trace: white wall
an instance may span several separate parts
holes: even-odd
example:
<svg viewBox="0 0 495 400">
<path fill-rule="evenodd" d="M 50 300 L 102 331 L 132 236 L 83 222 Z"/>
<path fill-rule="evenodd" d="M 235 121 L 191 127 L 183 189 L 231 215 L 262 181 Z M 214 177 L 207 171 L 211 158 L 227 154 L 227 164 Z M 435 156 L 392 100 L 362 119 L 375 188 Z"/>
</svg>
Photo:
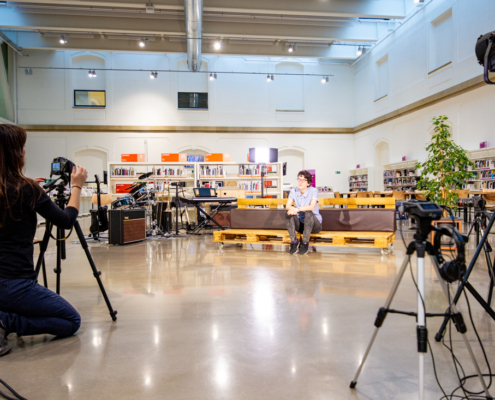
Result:
<svg viewBox="0 0 495 400">
<path fill-rule="evenodd" d="M 477 38 L 481 35 L 495 30 L 495 0 L 433 0 L 419 11 L 394 32 L 361 58 L 354 66 L 355 78 L 354 86 L 355 94 L 355 120 L 353 126 L 359 125 L 463 82 L 483 73 L 482 67 L 478 64 L 474 51 Z M 377 81 L 377 63 L 388 54 L 388 96 L 375 102 L 377 97 L 373 83 Z M 449 14 L 450 9 L 452 13 L 451 22 L 451 35 L 439 41 L 435 40 L 435 34 L 447 34 L 450 28 L 440 25 L 441 29 L 434 28 L 440 16 Z M 451 52 L 452 63 L 429 75 L 430 67 L 437 62 L 431 58 L 446 60 L 445 47 Z M 442 54 L 437 54 L 433 47 L 443 44 Z"/>
<path fill-rule="evenodd" d="M 20 65 L 33 67 L 72 68 L 84 68 L 83 70 L 45 69 L 33 69 L 33 75 L 18 74 L 18 123 L 23 124 L 45 124 L 110 125 L 235 126 L 298 127 L 313 126 L 350 127 L 353 122 L 353 73 L 350 65 L 333 65 L 309 59 L 304 60 L 292 59 L 290 64 L 281 59 L 204 56 L 203 70 L 233 72 L 293 72 L 319 75 L 313 76 L 275 77 L 275 82 L 267 82 L 266 75 L 234 74 L 218 74 L 218 80 L 209 81 L 206 74 L 197 74 L 176 72 L 172 73 L 159 72 L 158 79 L 150 80 L 150 70 L 187 70 L 185 55 L 30 50 L 27 58 L 18 58 Z M 73 89 L 102 89 L 107 91 L 107 106 L 104 110 L 73 109 Z M 209 91 L 209 111 L 177 110 L 177 91 Z M 294 104 L 280 104 L 280 83 L 283 79 L 286 92 L 298 97 Z M 142 70 L 138 71 L 97 71 L 103 68 Z M 86 69 L 96 69 L 97 78 L 89 78 Z M 334 75 L 327 84 L 321 84 L 322 75 Z M 276 112 L 277 106 L 286 109 L 297 109 L 298 112 Z M 292 80 L 297 90 L 290 90 Z"/>
<path fill-rule="evenodd" d="M 327 84 L 322 84 L 319 77 L 296 78 L 297 87 L 285 91 L 298 97 L 295 102 L 281 108 L 291 108 L 299 112 L 277 112 L 280 103 L 281 83 L 266 82 L 266 75 L 249 75 L 219 74 L 216 81 L 205 80 L 205 76 L 180 73 L 160 73 L 157 80 L 149 80 L 150 70 L 176 69 L 185 70 L 183 55 L 77 52 L 71 51 L 29 51 L 29 57 L 18 61 L 33 67 L 70 67 L 89 56 L 100 57 L 98 63 L 106 68 L 142 69 L 142 72 L 97 72 L 102 75 L 101 84 L 107 91 L 107 107 L 103 110 L 74 109 L 72 91 L 76 86 L 88 84 L 86 74 L 68 70 L 34 70 L 33 75 L 18 74 L 19 124 L 220 126 L 311 127 L 354 127 L 482 74 L 474 55 L 474 47 L 478 36 L 495 29 L 495 0 L 434 0 L 414 15 L 418 8 L 412 7 L 410 19 L 352 66 L 331 64 L 310 60 L 206 56 L 204 68 L 210 71 L 266 72 L 273 73 L 287 69 L 322 75 L 334 75 Z M 89 132 L 61 133 L 29 133 L 27 166 L 29 175 L 35 176 L 41 167 L 48 171 L 51 158 L 62 155 L 74 159 L 76 152 L 95 149 L 106 153 L 108 161 L 118 161 L 121 153 L 144 152 L 144 140 L 148 141 L 149 161 L 158 161 L 161 153 L 194 149 L 202 151 L 232 153 L 232 161 L 245 161 L 248 147 L 259 146 L 276 147 L 290 155 L 292 150 L 304 152 L 304 168 L 317 169 L 317 185 L 330 185 L 340 192 L 347 189 L 348 171 L 359 164 L 363 167 L 378 167 L 376 144 L 383 140 L 389 144 L 389 162 L 398 162 L 403 158 L 425 160 L 425 147 L 431 131 L 431 117 L 444 114 L 449 116 L 456 142 L 468 150 L 476 149 L 481 141 L 488 140 L 495 147 L 495 134 L 492 129 L 491 115 L 495 101 L 495 89 L 488 86 L 353 135 L 247 134 L 236 133 L 224 134 L 190 133 L 170 134 Z M 451 28 L 442 27 L 438 32 L 451 31 L 453 36 L 447 41 L 452 49 L 452 63 L 430 74 L 432 22 L 438 22 L 441 15 L 447 16 L 451 13 Z M 209 111 L 178 111 L 177 106 L 177 90 L 202 90 L 206 87 L 209 93 Z M 375 102 L 377 62 L 387 57 L 387 96 Z M 297 62 L 301 65 L 292 68 L 287 62 Z M 291 84 L 287 76 L 283 84 Z"/>
<path fill-rule="evenodd" d="M 480 142 L 489 141 L 491 147 L 495 147 L 495 132 L 490 114 L 493 113 L 493 105 L 495 101 L 495 88 L 487 85 L 483 87 L 405 116 L 356 134 L 355 139 L 356 146 L 355 151 L 356 162 L 364 166 L 376 166 L 375 146 L 381 141 L 389 143 L 389 159 L 390 163 L 400 162 L 405 155 L 408 160 L 416 160 L 425 161 L 427 154 L 425 148 L 431 137 L 432 127 L 431 121 L 434 116 L 445 115 L 449 118 L 448 123 L 452 128 L 453 140 L 467 150 L 479 149 Z"/>
<path fill-rule="evenodd" d="M 26 173 L 28 177 L 48 176 L 52 158 L 62 156 L 81 162 L 92 160 L 91 170 L 91 174 L 98 173 L 102 179 L 102 171 L 97 170 L 101 164 L 102 155 L 106 152 L 108 161 L 119 162 L 121 153 L 144 153 L 147 145 L 149 162 L 160 162 L 160 153 L 175 152 L 187 152 L 191 149 L 209 152 L 230 153 L 233 162 L 245 162 L 249 148 L 258 146 L 279 148 L 281 152 L 285 150 L 295 150 L 304 153 L 304 168 L 316 170 L 318 186 L 334 186 L 337 191 L 347 188 L 347 173 L 353 166 L 354 139 L 352 135 L 312 135 L 254 134 L 231 133 L 227 134 L 191 133 L 169 134 L 149 133 L 77 132 L 28 132 L 26 164 Z M 336 170 L 342 171 L 342 175 L 335 175 Z"/>
</svg>

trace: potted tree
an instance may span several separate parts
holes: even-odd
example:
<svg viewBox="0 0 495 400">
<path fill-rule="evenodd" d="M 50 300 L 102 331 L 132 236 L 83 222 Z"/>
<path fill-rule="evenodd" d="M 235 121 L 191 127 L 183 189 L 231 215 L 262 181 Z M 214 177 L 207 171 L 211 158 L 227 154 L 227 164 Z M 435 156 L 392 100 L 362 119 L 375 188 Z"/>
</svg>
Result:
<svg viewBox="0 0 495 400">
<path fill-rule="evenodd" d="M 432 122 L 434 126 L 434 134 L 430 142 L 426 148 L 428 152 L 428 158 L 425 162 L 416 164 L 416 169 L 421 169 L 421 174 L 418 182 L 417 189 L 425 191 L 425 195 L 428 200 L 451 208 L 455 208 L 459 195 L 452 190 L 458 190 L 463 188 L 463 186 L 471 176 L 470 168 L 474 170 L 475 166 L 468 158 L 465 150 L 451 139 L 450 127 L 445 123 L 447 116 L 442 115 L 433 118 Z"/>
</svg>

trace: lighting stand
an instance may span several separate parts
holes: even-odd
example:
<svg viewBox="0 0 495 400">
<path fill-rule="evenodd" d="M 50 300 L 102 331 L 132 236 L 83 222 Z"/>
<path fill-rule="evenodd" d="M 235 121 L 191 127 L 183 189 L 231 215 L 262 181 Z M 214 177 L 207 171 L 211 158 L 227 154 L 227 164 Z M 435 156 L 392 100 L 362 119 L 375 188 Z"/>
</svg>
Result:
<svg viewBox="0 0 495 400">
<path fill-rule="evenodd" d="M 266 164 L 264 163 L 262 163 L 258 165 L 260 165 L 261 175 L 261 198 L 264 198 L 264 180 Z"/>
<path fill-rule="evenodd" d="M 176 218 L 175 233 L 171 234 L 170 237 L 184 237 L 188 235 L 179 234 L 179 215 L 180 209 L 179 188 L 179 182 L 176 182 L 176 190 L 175 203 L 176 209 L 175 216 Z"/>
<path fill-rule="evenodd" d="M 414 236 L 415 240 L 410 243 L 407 248 L 406 256 L 394 282 L 391 290 L 386 300 L 384 307 L 379 309 L 375 322 L 375 329 L 362 361 L 350 386 L 351 388 L 355 388 L 360 374 L 372 347 L 379 330 L 383 323 L 388 313 L 394 313 L 417 317 L 417 346 L 419 354 L 419 399 L 424 400 L 425 396 L 425 374 L 424 363 L 428 345 L 427 340 L 426 317 L 434 317 L 443 316 L 447 319 L 452 319 L 457 329 L 461 334 L 484 391 L 488 399 L 493 399 L 490 395 L 475 357 L 466 334 L 467 328 L 464 322 L 462 315 L 458 310 L 455 303 L 451 305 L 445 314 L 441 314 L 425 313 L 424 299 L 425 292 L 425 288 L 424 284 L 425 280 L 424 272 L 425 268 L 425 253 L 429 253 L 439 281 L 448 303 L 449 301 L 449 289 L 446 282 L 443 279 L 440 274 L 438 261 L 436 257 L 436 251 L 432 244 L 427 241 L 427 233 L 431 228 L 431 221 L 424 223 L 418 219 L 418 225 L 422 225 Z M 402 278 L 415 251 L 417 254 L 418 313 L 395 310 L 389 308 L 395 296 Z M 429 222 L 430 227 L 427 226 Z"/>
</svg>

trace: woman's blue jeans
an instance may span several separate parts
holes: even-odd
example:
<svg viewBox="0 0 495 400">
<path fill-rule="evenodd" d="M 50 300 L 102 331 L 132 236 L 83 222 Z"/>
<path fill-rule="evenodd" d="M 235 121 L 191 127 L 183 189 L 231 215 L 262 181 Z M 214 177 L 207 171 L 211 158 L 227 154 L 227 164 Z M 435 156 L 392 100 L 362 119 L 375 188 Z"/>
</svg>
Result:
<svg viewBox="0 0 495 400">
<path fill-rule="evenodd" d="M 50 334 L 62 337 L 71 336 L 79 329 L 81 322 L 80 314 L 62 297 L 38 284 L 37 280 L 19 279 L 0 279 L 0 318 L 7 333 L 16 333 L 20 336 L 43 334 Z"/>
</svg>

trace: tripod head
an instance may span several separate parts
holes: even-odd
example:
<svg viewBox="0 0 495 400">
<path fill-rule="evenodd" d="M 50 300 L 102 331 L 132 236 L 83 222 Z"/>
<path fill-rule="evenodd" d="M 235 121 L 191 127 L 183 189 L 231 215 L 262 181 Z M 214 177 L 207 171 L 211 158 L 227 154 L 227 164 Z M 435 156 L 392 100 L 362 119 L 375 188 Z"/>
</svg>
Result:
<svg viewBox="0 0 495 400">
<path fill-rule="evenodd" d="M 414 236 L 416 240 L 422 241 L 426 241 L 430 232 L 436 229 L 435 228 L 432 223 L 435 220 L 441 220 L 443 213 L 443 209 L 438 204 L 425 201 L 410 200 L 404 203 L 404 211 L 415 218 L 417 221 L 417 230 Z"/>
</svg>

